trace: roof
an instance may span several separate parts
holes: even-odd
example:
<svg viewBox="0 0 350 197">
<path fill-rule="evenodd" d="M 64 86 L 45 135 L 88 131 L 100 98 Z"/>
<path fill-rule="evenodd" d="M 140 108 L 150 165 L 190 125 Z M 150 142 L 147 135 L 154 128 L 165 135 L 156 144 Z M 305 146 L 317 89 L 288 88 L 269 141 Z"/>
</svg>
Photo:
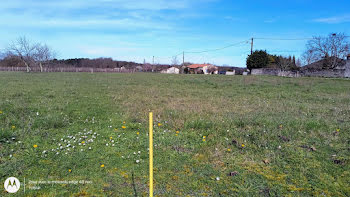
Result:
<svg viewBox="0 0 350 197">
<path fill-rule="evenodd" d="M 186 67 L 194 69 L 197 68 L 201 68 L 205 66 L 209 66 L 211 64 L 193 64 Z"/>
<path fill-rule="evenodd" d="M 325 66 L 326 65 L 328 64 L 327 60 L 326 59 L 322 59 L 318 61 L 317 61 L 302 67 L 302 70 L 306 70 L 310 69 L 317 70 L 323 70 Z M 344 66 L 346 62 L 345 61 L 345 60 L 338 58 L 336 60 L 336 67 L 340 67 Z M 331 61 L 332 60 L 331 57 L 328 61 Z"/>
</svg>

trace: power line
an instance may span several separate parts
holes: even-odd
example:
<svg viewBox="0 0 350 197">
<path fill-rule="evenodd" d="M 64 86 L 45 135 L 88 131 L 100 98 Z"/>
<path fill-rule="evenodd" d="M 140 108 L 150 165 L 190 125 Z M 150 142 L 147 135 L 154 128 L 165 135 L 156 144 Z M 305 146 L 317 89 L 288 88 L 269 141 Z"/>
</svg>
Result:
<svg viewBox="0 0 350 197">
<path fill-rule="evenodd" d="M 180 55 L 184 56 L 183 57 L 183 62 L 185 61 L 184 58 L 185 54 L 187 53 L 187 54 L 191 53 L 193 54 L 204 53 L 222 50 L 228 48 L 240 45 L 244 43 L 249 44 L 251 44 L 251 54 L 253 50 L 253 40 L 272 40 L 287 41 L 306 40 L 314 40 L 315 38 L 306 37 L 294 38 L 286 38 L 260 37 L 256 37 L 258 38 L 253 37 L 253 38 L 236 43 L 232 44 L 222 47 L 214 49 L 210 49 L 201 51 L 184 51 L 175 55 L 166 57 L 158 57 L 154 56 L 154 58 L 161 59 L 169 59 L 174 58 Z M 298 51 L 269 51 L 272 52 L 278 52 L 282 53 L 289 52 L 289 53 L 294 52 L 300 52 Z M 350 36 L 345 35 L 346 38 L 350 37 Z"/>
<path fill-rule="evenodd" d="M 183 54 L 183 52 L 182 52 L 178 54 L 173 56 L 159 57 L 161 56 L 154 56 L 154 58 L 161 59 L 167 59 L 176 57 Z"/>
<path fill-rule="evenodd" d="M 311 40 L 315 38 L 255 38 L 253 39 L 264 40 Z"/>
<path fill-rule="evenodd" d="M 292 40 L 313 40 L 316 38 L 312 37 L 314 38 L 307 37 L 301 38 L 273 38 L 269 37 L 271 38 L 263 37 L 258 38 L 260 37 L 256 38 L 253 39 L 265 40 L 287 40 L 285 41 Z M 347 35 L 343 36 L 347 38 L 349 37 L 350 37 L 350 36 Z"/>
<path fill-rule="evenodd" d="M 303 50 L 288 50 L 290 51 L 286 50 L 267 50 L 268 52 L 273 53 L 292 53 L 299 52 L 303 52 Z"/>
<path fill-rule="evenodd" d="M 239 45 L 243 43 L 248 43 L 250 42 L 246 40 L 244 41 L 243 41 L 236 43 L 225 46 L 220 48 L 207 50 L 199 51 L 185 51 L 185 53 L 201 53 L 215 51 L 221 50 L 231 47 Z"/>
</svg>

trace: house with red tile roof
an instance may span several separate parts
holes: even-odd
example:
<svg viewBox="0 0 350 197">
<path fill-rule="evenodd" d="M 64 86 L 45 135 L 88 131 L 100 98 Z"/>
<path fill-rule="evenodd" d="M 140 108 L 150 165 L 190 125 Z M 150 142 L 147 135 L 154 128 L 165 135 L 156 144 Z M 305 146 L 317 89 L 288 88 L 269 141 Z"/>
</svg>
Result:
<svg viewBox="0 0 350 197">
<path fill-rule="evenodd" d="M 210 64 L 194 64 L 187 66 L 188 72 L 188 73 L 193 74 L 218 74 L 218 67 L 215 66 Z"/>
</svg>

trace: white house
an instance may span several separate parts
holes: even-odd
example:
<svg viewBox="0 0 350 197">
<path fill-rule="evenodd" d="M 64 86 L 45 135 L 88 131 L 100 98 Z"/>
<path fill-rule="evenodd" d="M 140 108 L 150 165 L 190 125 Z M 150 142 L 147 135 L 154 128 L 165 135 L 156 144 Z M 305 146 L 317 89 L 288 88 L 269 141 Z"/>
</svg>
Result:
<svg viewBox="0 0 350 197">
<path fill-rule="evenodd" d="M 231 71 L 228 71 L 224 74 L 229 75 L 235 75 L 235 70 Z"/>
<path fill-rule="evenodd" d="M 175 67 L 171 67 L 167 69 L 161 71 L 161 73 L 172 74 L 179 74 L 180 73 L 180 69 Z"/>
</svg>

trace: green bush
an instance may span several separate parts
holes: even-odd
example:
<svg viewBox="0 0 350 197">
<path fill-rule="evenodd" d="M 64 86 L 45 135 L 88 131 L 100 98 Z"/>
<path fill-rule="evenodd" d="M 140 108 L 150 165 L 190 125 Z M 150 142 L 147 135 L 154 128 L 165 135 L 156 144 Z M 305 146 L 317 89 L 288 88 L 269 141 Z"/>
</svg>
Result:
<svg viewBox="0 0 350 197">
<path fill-rule="evenodd" d="M 257 68 L 264 68 L 268 66 L 269 62 L 269 57 L 266 51 L 261 50 L 253 52 L 253 54 L 248 56 L 246 64 L 247 64 L 247 67 L 249 70 Z"/>
</svg>

